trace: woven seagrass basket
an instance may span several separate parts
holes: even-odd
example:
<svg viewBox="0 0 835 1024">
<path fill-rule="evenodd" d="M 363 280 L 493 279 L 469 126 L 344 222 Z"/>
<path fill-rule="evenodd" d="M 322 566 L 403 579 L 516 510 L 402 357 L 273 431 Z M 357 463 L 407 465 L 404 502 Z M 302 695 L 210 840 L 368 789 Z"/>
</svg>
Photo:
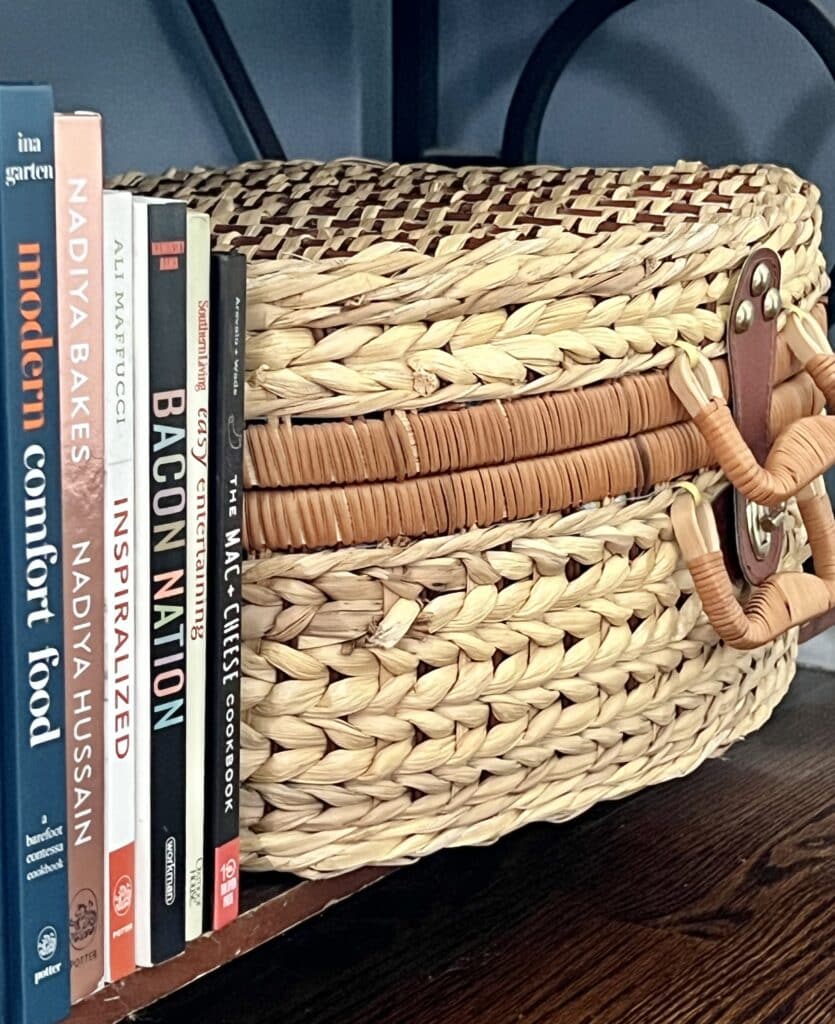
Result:
<svg viewBox="0 0 835 1024">
<path fill-rule="evenodd" d="M 820 323 L 828 282 L 821 254 L 819 192 L 787 169 L 755 165 L 711 170 L 697 163 L 641 170 L 444 168 L 347 162 L 250 163 L 234 169 L 122 178 L 129 187 L 185 199 L 212 215 L 216 243 L 248 254 L 246 537 L 242 826 L 245 866 L 318 876 L 372 863 L 399 864 L 451 845 L 487 843 L 530 821 L 570 819 L 594 804 L 688 772 L 767 720 L 794 675 L 798 624 L 835 604 L 835 525 L 818 477 L 835 459 L 835 421 L 816 415 L 835 394 L 835 367 Z M 807 530 L 818 576 L 802 576 Z M 734 511 L 728 481 L 740 494 Z"/>
</svg>

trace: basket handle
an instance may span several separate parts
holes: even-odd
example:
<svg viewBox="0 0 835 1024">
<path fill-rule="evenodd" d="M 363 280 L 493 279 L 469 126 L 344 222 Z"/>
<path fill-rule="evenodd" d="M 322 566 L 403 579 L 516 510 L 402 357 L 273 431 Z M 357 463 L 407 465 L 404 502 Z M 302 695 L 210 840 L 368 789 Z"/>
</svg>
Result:
<svg viewBox="0 0 835 1024">
<path fill-rule="evenodd" d="M 751 649 L 772 641 L 792 627 L 802 625 L 835 609 L 835 519 L 821 474 L 835 464 L 835 417 L 807 417 L 797 421 L 780 434 L 761 467 L 740 435 L 711 366 L 699 355 L 680 355 L 670 371 L 670 385 L 699 428 L 728 479 L 749 501 L 774 506 L 796 496 L 811 548 L 815 574 L 796 572 L 777 573 L 756 589 L 744 606 L 738 601 L 725 564 L 712 507 L 686 492 L 675 499 L 671 512 L 674 531 L 708 619 L 722 640 L 737 649 Z M 824 395 L 828 407 L 835 408 L 835 359 L 819 321 L 799 307 L 790 307 L 784 338 Z"/>
<path fill-rule="evenodd" d="M 794 626 L 799 626 L 830 611 L 835 605 L 835 518 L 821 478 L 817 479 L 798 494 L 798 507 L 807 531 L 816 571 L 815 575 L 799 572 L 777 573 L 756 590 L 743 607 L 737 599 L 722 553 L 714 513 L 709 503 L 696 501 L 690 493 L 682 493 L 673 503 L 671 516 L 676 536 L 708 619 L 722 640 L 736 649 L 752 649 L 772 641 Z"/>
<path fill-rule="evenodd" d="M 690 352 L 680 354 L 669 370 L 670 385 L 704 437 L 717 462 L 736 490 L 751 502 L 771 507 L 782 504 L 835 465 L 835 416 L 813 416 L 800 419 L 784 430 L 773 444 L 764 464 L 760 465 L 739 431 L 715 373 L 709 362 L 698 354 Z M 835 411 L 835 359 L 820 323 L 810 314 L 798 307 L 791 307 L 787 324 L 783 334 L 790 348 L 823 394 L 829 411 Z"/>
</svg>

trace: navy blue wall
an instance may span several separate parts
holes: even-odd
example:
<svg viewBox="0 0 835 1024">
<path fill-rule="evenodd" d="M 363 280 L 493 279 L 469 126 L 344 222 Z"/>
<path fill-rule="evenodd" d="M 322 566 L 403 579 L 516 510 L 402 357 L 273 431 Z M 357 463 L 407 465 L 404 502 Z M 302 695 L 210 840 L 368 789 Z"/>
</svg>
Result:
<svg viewBox="0 0 835 1024">
<path fill-rule="evenodd" d="M 807 43 L 778 17 L 754 0 L 638 0 L 599 30 L 579 52 L 555 91 L 546 117 L 539 159 L 562 164 L 619 165 L 666 163 L 681 157 L 713 163 L 767 161 L 788 164 L 823 187 L 826 211 L 835 196 L 835 86 Z M 52 80 L 61 109 L 98 109 L 105 115 L 107 171 L 232 163 L 236 155 L 223 124 L 206 53 L 201 49 L 183 0 L 0 0 L 0 78 Z M 219 0 L 219 7 L 289 155 L 322 158 L 353 154 L 388 157 L 390 110 L 390 25 L 388 0 Z M 441 148 L 472 153 L 498 151 L 505 113 L 517 77 L 537 40 L 568 0 L 442 0 L 439 80 Z M 825 244 L 831 264 L 835 258 L 835 216 L 825 219 Z M 819 659 L 835 665 L 835 642 L 823 646 Z M 819 1 L 835 18 L 835 0 Z"/>
<path fill-rule="evenodd" d="M 628 164 L 668 162 L 682 156 L 716 163 L 764 159 L 789 164 L 835 194 L 835 86 L 805 41 L 757 0 L 638 0 L 599 30 L 579 53 L 556 90 L 547 114 L 540 155 L 542 160 L 570 164 Z M 232 162 L 235 155 L 219 119 L 203 58 L 188 31 L 189 17 L 181 0 L 0 0 L 0 77 L 51 79 L 61 107 L 101 108 L 107 120 L 108 170 Z M 290 156 L 387 155 L 389 104 L 388 3 L 384 0 L 220 0 L 221 10 Z M 442 146 L 470 152 L 497 151 L 510 92 L 529 52 L 566 0 L 441 0 L 440 131 Z M 827 248 L 835 258 L 835 226 L 827 230 Z M 835 18 L 835 0 L 822 1 Z"/>
</svg>

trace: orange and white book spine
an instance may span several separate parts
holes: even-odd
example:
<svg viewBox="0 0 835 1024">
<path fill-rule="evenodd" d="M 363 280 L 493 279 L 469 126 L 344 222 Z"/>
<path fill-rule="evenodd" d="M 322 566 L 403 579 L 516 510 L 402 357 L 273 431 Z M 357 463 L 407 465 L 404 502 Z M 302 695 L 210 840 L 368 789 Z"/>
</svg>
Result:
<svg viewBox="0 0 835 1024">
<path fill-rule="evenodd" d="M 135 697 L 135 602 L 134 531 L 135 527 L 133 430 L 134 418 L 133 370 L 133 196 L 126 192 L 105 192 L 104 197 L 105 490 L 106 529 L 105 616 L 106 681 L 105 698 L 105 833 L 106 837 L 105 972 L 107 981 L 119 980 L 135 970 L 135 743 L 134 739 Z"/>
<path fill-rule="evenodd" d="M 55 176 L 58 318 L 61 415 L 62 524 L 65 649 L 69 901 L 69 928 L 72 1001 L 76 1001 L 98 988 L 104 973 L 104 674 L 104 436 L 102 262 L 102 134 L 99 114 L 55 115 Z"/>
</svg>

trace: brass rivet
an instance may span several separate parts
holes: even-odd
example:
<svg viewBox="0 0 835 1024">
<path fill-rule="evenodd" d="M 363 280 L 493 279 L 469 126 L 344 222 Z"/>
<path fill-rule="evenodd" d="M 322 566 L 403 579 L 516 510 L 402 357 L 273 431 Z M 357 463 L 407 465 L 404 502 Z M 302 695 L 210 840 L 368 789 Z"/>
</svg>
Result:
<svg viewBox="0 0 835 1024">
<path fill-rule="evenodd" d="M 767 263 L 759 263 L 755 268 L 751 280 L 751 292 L 755 297 L 765 292 L 771 286 L 771 273 Z"/>
<path fill-rule="evenodd" d="M 746 502 L 746 515 L 749 538 L 756 556 L 761 559 L 766 555 L 770 548 L 772 541 L 772 533 L 765 528 L 763 512 L 767 511 L 760 506 L 752 502 Z"/>
<path fill-rule="evenodd" d="M 754 310 L 753 305 L 750 300 L 744 300 L 737 308 L 734 319 L 734 326 L 736 331 L 740 333 L 749 329 L 753 321 L 754 315 Z"/>
<path fill-rule="evenodd" d="M 782 303 L 780 293 L 777 288 L 772 288 L 766 293 L 763 304 L 763 314 L 766 319 L 774 319 L 779 313 L 782 307 Z"/>
</svg>

